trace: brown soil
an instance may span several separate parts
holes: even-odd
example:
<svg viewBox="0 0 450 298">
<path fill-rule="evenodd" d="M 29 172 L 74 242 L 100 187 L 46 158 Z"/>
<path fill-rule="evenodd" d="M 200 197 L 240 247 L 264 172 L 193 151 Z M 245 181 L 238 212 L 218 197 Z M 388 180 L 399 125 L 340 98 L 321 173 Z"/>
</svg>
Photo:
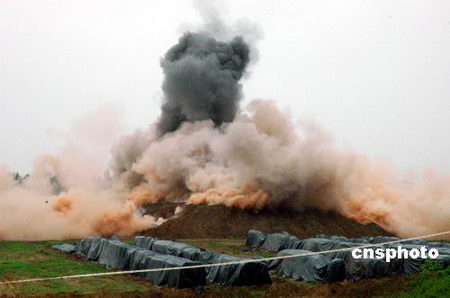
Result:
<svg viewBox="0 0 450 298">
<path fill-rule="evenodd" d="M 374 224 L 364 225 L 332 212 L 325 212 L 313 209 L 307 209 L 302 212 L 284 211 L 263 211 L 257 214 L 249 211 L 217 205 L 213 206 L 203 205 L 186 205 L 182 213 L 176 218 L 170 219 L 159 227 L 148 230 L 141 234 L 168 239 L 223 238 L 246 238 L 248 230 L 255 229 L 268 233 L 281 232 L 285 231 L 301 238 L 307 238 L 319 234 L 337 235 L 349 237 L 371 236 L 390 235 L 385 231 Z M 149 207 L 146 213 L 163 215 L 172 214 L 177 205 L 160 204 Z"/>
<path fill-rule="evenodd" d="M 151 204 L 144 206 L 145 212 L 145 214 L 148 214 L 153 216 L 157 218 L 160 217 L 165 218 L 169 218 L 173 216 L 177 206 L 181 206 L 185 204 L 182 203 L 153 203 L 155 204 Z"/>
</svg>

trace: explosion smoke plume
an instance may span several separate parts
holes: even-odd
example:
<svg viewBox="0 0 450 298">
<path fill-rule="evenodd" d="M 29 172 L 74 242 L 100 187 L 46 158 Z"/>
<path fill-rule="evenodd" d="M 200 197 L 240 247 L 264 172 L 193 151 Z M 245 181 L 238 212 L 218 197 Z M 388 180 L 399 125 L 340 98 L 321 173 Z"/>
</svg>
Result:
<svg viewBox="0 0 450 298">
<path fill-rule="evenodd" d="M 161 64 L 165 75 L 165 79 L 162 88 L 165 95 L 165 102 L 162 107 L 162 114 L 158 124 L 158 128 L 161 135 L 174 131 L 185 121 L 191 122 L 210 119 L 217 125 L 233 120 L 238 108 L 238 102 L 241 97 L 241 86 L 239 82 L 249 61 L 249 47 L 241 37 L 236 37 L 228 43 L 216 41 L 216 39 L 205 34 L 195 33 L 185 33 L 178 43 L 167 52 Z"/>
<path fill-rule="evenodd" d="M 450 177 L 429 177 L 426 182 L 412 189 L 406 189 L 396 184 L 396 177 L 383 166 L 374 165 L 365 156 L 336 150 L 329 136 L 314 124 L 307 123 L 296 129 L 287 114 L 278 110 L 274 102 L 259 100 L 251 103 L 247 109 L 247 113 L 241 112 L 234 121 L 217 129 L 212 121 L 204 121 L 183 124 L 178 130 L 151 143 L 133 168 L 134 172 L 145 177 L 147 188 L 164 192 L 175 189 L 184 194 L 176 197 L 185 197 L 189 203 L 219 204 L 258 211 L 264 208 L 293 208 L 301 211 L 306 205 L 326 210 L 333 210 L 362 223 L 373 222 L 394 233 L 404 236 L 409 236 L 448 229 L 450 225 L 450 209 L 448 205 L 450 198 Z"/>
<path fill-rule="evenodd" d="M 36 158 L 34 169 L 30 176 L 21 183 L 13 180 L 10 172 L 4 167 L 0 167 L 0 240 L 33 240 L 56 239 L 71 239 L 94 235 L 129 234 L 155 226 L 163 222 L 150 216 L 138 216 L 135 211 L 145 200 L 138 200 L 134 197 L 130 197 L 111 188 L 108 181 L 102 178 L 109 147 L 120 132 L 120 124 L 109 119 L 119 119 L 120 115 L 117 110 L 109 108 L 101 108 L 75 124 L 69 134 L 70 138 L 59 153 L 52 155 L 42 155 Z M 55 191 L 55 183 L 63 185 L 63 192 Z"/>
<path fill-rule="evenodd" d="M 105 152 L 92 152 L 91 148 L 109 148 L 119 127 L 98 120 L 118 118 L 97 114 L 82 122 L 81 136 L 95 134 L 88 140 L 101 140 L 101 144 L 72 141 L 57 155 L 40 157 L 30 178 L 18 185 L 5 168 L 0 170 L 0 239 L 18 239 L 23 240 L 77 238 L 92 235 L 129 234 L 161 224 L 164 220 L 138 214 L 137 209 L 142 205 L 165 201 L 183 201 L 189 204 L 217 204 L 257 211 L 266 208 L 290 208 L 301 210 L 306 206 L 335 211 L 362 223 L 373 222 L 400 236 L 412 236 L 450 229 L 450 177 L 428 175 L 425 182 L 410 189 L 399 186 L 395 176 L 384 166 L 375 165 L 362 155 L 338 151 L 329 136 L 313 123 L 305 123 L 296 127 L 287 113 L 280 111 L 272 100 L 254 100 L 244 109 L 240 109 L 241 84 L 254 49 L 257 32 L 252 37 L 252 26 L 237 26 L 246 32 L 245 38 L 231 34 L 232 30 L 206 10 L 207 26 L 195 33 L 185 33 L 174 47 L 167 52 L 161 63 L 165 77 L 162 88 L 164 93 L 161 117 L 150 131 L 138 131 L 131 135 L 123 137 L 114 146 L 108 172 L 108 179 L 102 178 Z M 62 186 L 56 196 L 49 181 L 55 176 Z"/>
</svg>

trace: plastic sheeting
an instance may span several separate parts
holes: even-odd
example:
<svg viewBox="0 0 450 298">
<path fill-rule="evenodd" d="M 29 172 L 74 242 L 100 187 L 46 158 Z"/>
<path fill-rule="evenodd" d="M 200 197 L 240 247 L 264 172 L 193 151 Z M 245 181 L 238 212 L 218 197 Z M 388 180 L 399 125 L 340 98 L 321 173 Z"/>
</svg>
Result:
<svg viewBox="0 0 450 298">
<path fill-rule="evenodd" d="M 104 243 L 109 240 L 103 238 L 97 237 L 89 237 L 80 241 L 76 247 L 75 252 L 75 254 L 86 259 L 87 260 L 94 261 L 98 261 L 99 256 L 102 250 Z"/>
<path fill-rule="evenodd" d="M 66 253 L 74 253 L 75 251 L 76 245 L 68 244 L 63 244 L 61 245 L 52 245 L 52 248 L 59 250 Z"/>
<path fill-rule="evenodd" d="M 256 230 L 249 230 L 246 242 L 246 246 L 252 248 L 260 248 L 264 242 L 267 236 L 266 234 L 260 231 Z"/>
<path fill-rule="evenodd" d="M 126 244 L 117 240 L 110 240 L 98 237 L 90 237 L 80 241 L 75 250 L 75 254 L 88 260 L 95 261 L 104 266 L 114 269 L 133 270 L 174 267 L 185 266 L 198 265 L 201 263 L 171 255 L 165 255 L 150 251 L 146 249 Z M 205 285 L 206 281 L 206 272 L 205 268 L 191 268 L 193 269 L 172 270 L 142 273 L 135 274 L 149 280 L 160 286 L 166 286 L 180 288 L 192 288 Z"/>
<path fill-rule="evenodd" d="M 268 284 L 272 282 L 266 264 L 262 263 L 243 263 L 224 266 L 216 266 L 207 268 L 207 280 L 223 286 L 230 285 L 240 286 L 241 285 L 253 285 Z M 139 236 L 135 238 L 134 245 L 145 248 L 155 252 L 178 256 L 182 256 L 191 260 L 206 264 L 210 264 L 226 262 L 239 262 L 245 259 L 223 254 L 212 252 L 204 251 L 198 248 L 183 243 L 167 240 L 159 240 L 154 238 Z"/>
<path fill-rule="evenodd" d="M 344 261 L 346 268 L 347 279 L 351 281 L 356 281 L 364 279 L 374 278 L 400 274 L 403 272 L 402 261 L 397 259 L 393 259 L 389 263 L 384 260 L 374 259 L 354 259 L 351 254 L 351 250 L 347 251 L 340 251 L 325 254 L 331 259 L 335 259 L 338 258 Z M 302 249 L 305 249 L 317 252 L 329 250 L 358 247 L 365 244 L 359 243 L 343 242 L 336 240 L 320 238 L 309 238 L 302 241 Z"/>
<path fill-rule="evenodd" d="M 317 235 L 313 238 L 304 239 L 300 239 L 285 233 L 281 234 L 279 233 L 268 235 L 258 231 L 253 230 L 248 233 L 247 246 L 255 248 L 272 250 L 289 248 L 317 252 L 346 248 L 352 248 L 367 244 L 378 244 L 380 243 L 400 240 L 396 237 L 370 237 L 348 238 L 340 236 Z M 388 276 L 398 274 L 405 274 L 410 275 L 420 272 L 421 267 L 426 260 L 420 259 L 392 259 L 389 263 L 382 259 L 354 259 L 350 251 L 341 251 L 325 254 L 330 260 L 341 259 L 345 263 L 347 279 L 353 281 L 364 279 Z M 436 248 L 439 252 L 439 257 L 435 260 L 448 267 L 450 263 L 450 251 L 448 247 L 448 243 L 435 241 L 431 242 L 423 240 L 411 240 L 397 244 L 378 246 L 373 248 L 384 247 L 397 248 L 397 246 L 401 246 L 409 250 L 413 248 L 419 249 L 423 246 L 430 248 Z M 266 238 L 263 243 L 256 241 L 254 235 L 258 235 L 259 239 Z"/>
<path fill-rule="evenodd" d="M 153 243 L 151 250 L 164 254 L 167 254 L 181 257 L 196 261 L 199 259 L 201 250 L 193 246 L 188 245 L 183 243 L 165 240 L 158 240 Z"/>
<path fill-rule="evenodd" d="M 340 259 L 331 259 L 324 255 L 310 255 L 312 256 L 307 256 L 283 259 L 275 260 L 271 261 L 269 265 L 270 270 L 280 275 L 298 280 L 325 282 L 340 282 L 346 278 L 346 271 L 344 261 Z M 293 249 L 287 249 L 279 252 L 276 256 L 284 256 L 304 254 L 310 253 L 310 251 Z"/>
<path fill-rule="evenodd" d="M 186 258 L 191 260 L 198 261 L 200 257 L 201 249 L 195 247 L 184 243 L 167 240 L 161 240 L 156 238 L 140 236 L 136 236 L 134 241 L 134 245 L 139 247 L 148 249 L 158 253 L 171 255 Z"/>
<path fill-rule="evenodd" d="M 313 238 L 309 238 L 307 239 L 301 240 L 299 248 L 302 249 L 316 252 L 337 249 L 357 247 L 362 245 L 364 244 L 358 243 L 345 242 L 336 240 L 328 239 Z"/>
<path fill-rule="evenodd" d="M 426 260 L 420 258 L 414 259 L 408 257 L 403 259 L 402 260 L 403 273 L 407 275 L 412 275 L 421 272 L 421 267 L 425 262 Z M 433 260 L 439 262 L 446 267 L 446 266 L 450 265 L 450 252 L 446 248 L 438 247 L 428 246 L 428 248 L 432 247 L 438 250 L 439 254 L 438 258 Z M 420 251 L 423 245 L 401 244 L 396 245 L 390 245 L 388 247 L 397 249 L 397 247 L 402 246 L 400 247 L 408 250 L 408 251 L 412 249 L 416 249 Z"/>
<path fill-rule="evenodd" d="M 298 247 L 294 247 L 293 243 L 299 241 L 297 237 L 290 235 L 286 233 L 277 233 L 273 234 L 268 234 L 265 239 L 261 246 L 261 248 L 272 252 L 276 252 L 289 248 L 296 248 Z"/>
<path fill-rule="evenodd" d="M 250 230 L 248 234 L 246 245 L 250 247 L 255 248 L 268 250 L 273 252 L 277 252 L 286 249 L 300 249 L 312 251 L 319 251 L 359 246 L 364 244 L 362 243 L 353 243 L 348 241 L 342 241 L 343 238 L 348 239 L 344 237 L 334 237 L 334 236 L 325 238 L 325 235 L 320 235 L 321 237 L 310 238 L 304 239 L 300 239 L 292 235 L 285 233 L 265 234 L 262 232 L 254 230 Z M 264 238 L 264 242 L 260 240 Z"/>
<path fill-rule="evenodd" d="M 184 288 L 192 288 L 202 286 L 206 284 L 206 272 L 205 268 L 194 268 L 190 269 L 174 270 L 138 273 L 136 275 L 152 281 L 157 285 L 166 285 L 171 287 Z M 155 253 L 147 250 L 136 249 L 131 251 L 130 252 L 130 258 L 128 270 L 141 269 L 152 269 L 172 267 L 176 267 L 198 265 L 199 263 L 177 257 Z"/>
<path fill-rule="evenodd" d="M 285 249 L 301 249 L 313 251 L 319 251 L 359 246 L 367 244 L 377 244 L 387 242 L 400 240 L 400 238 L 394 237 L 385 237 L 383 236 L 371 237 L 347 238 L 342 236 L 330 236 L 322 234 L 318 234 L 312 238 L 302 239 L 298 239 L 297 237 L 284 233 L 266 234 L 256 230 L 249 230 L 247 241 L 247 246 L 254 248 L 264 249 L 276 252 Z M 395 248 L 397 245 L 408 246 L 425 246 L 428 248 L 436 248 L 441 255 L 450 255 L 450 243 L 434 241 L 432 243 L 425 240 L 417 239 L 419 240 L 411 240 L 402 242 L 398 244 L 393 244 Z M 264 239 L 264 241 L 258 240 L 259 239 Z"/>
<path fill-rule="evenodd" d="M 98 262 L 99 264 L 111 269 L 117 269 L 115 268 L 123 269 L 127 268 L 129 261 L 129 251 L 133 250 L 134 248 L 124 243 L 118 241 L 110 240 L 105 240 L 103 246 L 99 253 Z"/>
<path fill-rule="evenodd" d="M 403 272 L 403 260 L 399 259 L 393 259 L 389 262 L 387 262 L 383 259 L 355 259 L 351 256 L 351 252 L 349 252 L 350 257 L 346 259 L 347 279 L 351 281 L 356 281 L 366 279 L 384 277 L 402 274 Z"/>
<path fill-rule="evenodd" d="M 316 238 L 336 240 L 347 242 L 358 243 L 370 244 L 370 243 L 374 244 L 393 241 L 401 240 L 397 237 L 386 237 L 382 236 L 372 237 L 347 238 L 342 236 L 330 236 L 323 234 L 319 234 L 313 237 Z M 402 244 L 418 245 L 422 245 L 430 247 L 438 247 L 449 248 L 450 244 L 445 242 L 432 241 L 428 241 L 421 239 L 417 239 L 415 240 L 402 241 Z"/>
<path fill-rule="evenodd" d="M 136 236 L 134 240 L 134 245 L 139 247 L 144 248 L 151 250 L 151 246 L 152 247 L 154 242 L 160 239 L 157 238 L 140 236 Z"/>
<path fill-rule="evenodd" d="M 265 263 L 260 262 L 254 263 L 242 263 L 224 266 L 216 266 L 209 268 L 207 275 L 207 280 L 218 284 L 224 286 L 232 285 L 236 286 L 249 285 L 255 285 L 270 284 L 271 280 L 267 266 Z M 239 262 L 244 260 L 238 257 L 212 252 L 205 251 L 200 254 L 199 262 L 210 264 L 229 262 Z"/>
</svg>

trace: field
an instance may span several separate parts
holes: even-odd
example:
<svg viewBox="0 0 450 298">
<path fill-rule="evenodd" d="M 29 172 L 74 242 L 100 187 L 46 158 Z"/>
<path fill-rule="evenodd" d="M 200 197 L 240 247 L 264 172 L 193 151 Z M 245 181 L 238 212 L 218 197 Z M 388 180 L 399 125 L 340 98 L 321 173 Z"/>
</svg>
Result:
<svg viewBox="0 0 450 298">
<path fill-rule="evenodd" d="M 432 264 L 428 264 L 422 273 L 412 277 L 401 276 L 361 281 L 354 283 L 346 282 L 329 284 L 311 283 L 295 281 L 273 275 L 273 284 L 265 286 L 237 287 L 220 287 L 208 284 L 203 291 L 196 291 L 188 289 L 181 290 L 155 287 L 149 282 L 130 276 L 98 277 L 68 280 L 61 280 L 0 286 L 0 296 L 33 296 L 42 297 L 84 295 L 92 297 L 156 297 L 160 296 L 171 297 L 269 297 L 305 296 L 314 297 L 320 296 L 357 297 L 379 296 L 402 297 L 421 297 L 425 294 L 429 297 L 443 297 L 450 292 L 450 267 L 444 270 L 436 267 Z M 51 248 L 51 244 L 63 243 L 59 241 L 35 242 L 19 242 L 5 241 L 0 243 L 0 280 L 11 280 L 38 277 L 48 277 L 109 271 L 102 267 L 79 259 L 73 256 L 65 254 Z M 269 252 L 252 252 L 245 250 L 244 239 L 183 239 L 182 241 L 208 250 L 222 252 L 239 256 L 252 256 L 256 255 L 271 256 Z"/>
</svg>

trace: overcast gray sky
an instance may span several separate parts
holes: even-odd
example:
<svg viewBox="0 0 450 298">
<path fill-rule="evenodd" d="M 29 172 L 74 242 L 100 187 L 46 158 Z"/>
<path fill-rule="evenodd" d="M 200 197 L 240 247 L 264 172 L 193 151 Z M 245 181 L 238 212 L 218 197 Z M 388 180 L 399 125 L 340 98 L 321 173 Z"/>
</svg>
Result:
<svg viewBox="0 0 450 298">
<path fill-rule="evenodd" d="M 333 134 L 339 146 L 391 162 L 400 171 L 434 167 L 450 175 L 450 1 L 377 0 L 307 1 L 252 1 L 224 1 L 224 18 L 232 23 L 242 17 L 259 24 L 265 36 L 259 43 L 260 61 L 251 68 L 251 75 L 244 83 L 245 102 L 255 98 L 274 98 L 282 108 L 288 107 L 295 119 L 312 118 Z M 104 104 L 113 104 L 124 110 L 124 120 L 128 130 L 146 126 L 157 118 L 160 106 L 162 74 L 158 61 L 168 48 L 175 43 L 186 24 L 198 24 L 201 20 L 191 1 L 69 0 L 0 0 L 0 162 L 20 171 L 29 171 L 33 157 L 42 152 L 52 152 L 60 144 L 52 132 L 66 129 L 76 119 Z"/>
</svg>

